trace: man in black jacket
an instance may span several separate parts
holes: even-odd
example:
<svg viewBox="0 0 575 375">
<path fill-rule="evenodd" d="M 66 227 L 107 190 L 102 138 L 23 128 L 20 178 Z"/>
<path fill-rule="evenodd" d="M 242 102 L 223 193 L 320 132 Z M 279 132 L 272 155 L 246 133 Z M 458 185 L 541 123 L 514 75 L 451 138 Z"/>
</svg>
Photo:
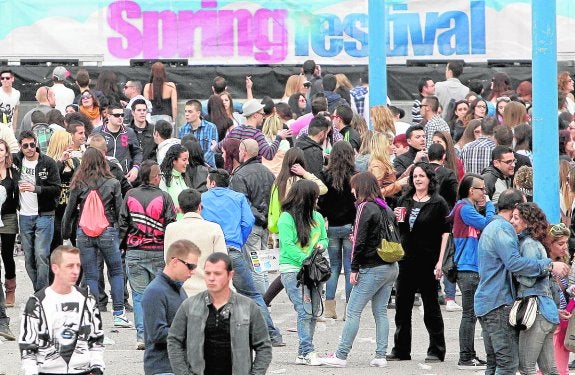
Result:
<svg viewBox="0 0 575 375">
<path fill-rule="evenodd" d="M 514 173 L 514 169 L 516 161 L 513 151 L 509 146 L 496 146 L 492 153 L 492 158 L 491 165 L 484 170 L 482 176 L 484 179 L 486 192 L 493 203 L 497 205 L 500 194 L 512 186 L 512 182 Z"/>
<path fill-rule="evenodd" d="M 54 221 L 55 209 L 59 200 L 61 189 L 60 174 L 55 160 L 41 153 L 38 147 L 35 134 L 30 130 L 23 130 L 19 136 L 20 152 L 13 155 L 14 165 L 19 172 L 19 176 L 13 176 L 18 180 L 19 190 L 19 213 L 20 231 L 22 246 L 25 256 L 25 264 L 26 270 L 32 282 L 35 292 L 49 286 L 49 265 L 50 247 L 54 230 Z"/>
<path fill-rule="evenodd" d="M 394 160 L 394 167 L 396 171 L 396 177 L 400 178 L 409 167 L 411 165 L 420 161 L 427 161 L 426 140 L 424 127 L 420 125 L 412 125 L 406 131 L 407 142 L 409 146 L 409 150 L 401 155 L 397 156 Z"/>
<path fill-rule="evenodd" d="M 361 144 L 361 137 L 358 131 L 352 128 L 350 124 L 353 118 L 353 112 L 349 106 L 341 105 L 336 108 L 333 114 L 332 119 L 334 125 L 339 131 L 342 135 L 344 140 L 349 142 L 351 144 L 355 151 L 359 151 Z"/>
<path fill-rule="evenodd" d="M 309 126 L 307 135 L 303 135 L 296 140 L 294 147 L 300 148 L 303 152 L 307 171 L 312 173 L 318 177 L 323 168 L 324 163 L 323 150 L 323 144 L 331 126 L 330 121 L 322 115 L 318 115 L 311 120 Z"/>
<path fill-rule="evenodd" d="M 157 146 L 154 140 L 154 125 L 150 123 L 145 119 L 148 112 L 148 108 L 145 99 L 137 99 L 132 103 L 131 110 L 133 118 L 128 126 L 134 130 L 139 143 L 139 145 L 142 150 L 142 160 L 144 161 L 153 158 L 155 155 Z"/>
<path fill-rule="evenodd" d="M 267 220 L 271 189 L 275 179 L 273 173 L 266 167 L 262 163 L 258 156 L 259 148 L 257 141 L 253 139 L 245 139 L 240 142 L 239 149 L 239 159 L 241 163 L 234 171 L 229 185 L 230 189 L 244 194 L 249 202 L 255 219 L 255 223 L 243 248 L 244 255 L 249 255 L 249 259 L 256 259 L 259 251 L 268 249 L 269 232 L 267 228 L 268 221 Z M 268 285 L 267 272 L 262 270 L 256 269 L 252 263 L 252 275 L 256 286 L 258 290 L 262 295 L 266 292 Z M 270 333 L 273 346 L 284 346 L 282 337 L 278 330 L 274 327 Z"/>
</svg>

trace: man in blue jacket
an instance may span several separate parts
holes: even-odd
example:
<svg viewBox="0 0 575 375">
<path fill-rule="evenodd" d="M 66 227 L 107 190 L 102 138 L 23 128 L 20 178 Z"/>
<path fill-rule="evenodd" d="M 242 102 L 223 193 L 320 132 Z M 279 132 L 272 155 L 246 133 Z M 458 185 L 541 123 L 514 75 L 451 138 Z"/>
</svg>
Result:
<svg viewBox="0 0 575 375">
<path fill-rule="evenodd" d="M 550 273 L 563 277 L 569 273 L 569 266 L 561 262 L 553 262 L 549 259 L 536 260 L 522 257 L 519 253 L 518 239 L 515 230 L 509 221 L 516 205 L 525 201 L 525 196 L 517 189 L 507 189 L 499 195 L 498 206 L 499 214 L 486 226 L 481 235 L 478 246 L 478 269 L 480 281 L 474 299 L 474 309 L 482 327 L 485 349 L 487 356 L 487 364 L 486 375 L 514 375 L 518 369 L 518 338 L 517 331 L 509 325 L 509 314 L 516 295 L 512 274 L 530 277 L 548 277 Z"/>
<path fill-rule="evenodd" d="M 274 325 L 262 295 L 257 289 L 249 266 L 244 256 L 242 249 L 251 231 L 255 221 L 250 205 L 245 195 L 228 188 L 230 179 L 228 172 L 223 169 L 209 171 L 207 179 L 208 191 L 202 194 L 202 217 L 206 220 L 214 222 L 220 225 L 223 231 L 228 252 L 233 264 L 234 273 L 233 284 L 238 293 L 250 298 L 259 306 L 265 319 L 273 347 L 285 346 L 280 332 Z"/>
<path fill-rule="evenodd" d="M 182 287 L 183 282 L 189 279 L 195 272 L 198 260 L 201 253 L 198 247 L 189 240 L 179 240 L 172 243 L 166 253 L 166 263 L 164 269 L 156 275 L 144 291 L 141 302 L 143 311 L 145 340 L 144 369 L 146 375 L 173 373 L 168 357 L 167 346 L 168 331 L 180 306 L 187 296 Z"/>
</svg>

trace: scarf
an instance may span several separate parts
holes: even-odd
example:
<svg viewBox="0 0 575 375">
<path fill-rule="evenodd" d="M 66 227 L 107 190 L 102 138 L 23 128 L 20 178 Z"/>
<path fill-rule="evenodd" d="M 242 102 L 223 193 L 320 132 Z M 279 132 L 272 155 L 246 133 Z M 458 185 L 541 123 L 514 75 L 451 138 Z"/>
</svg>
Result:
<svg viewBox="0 0 575 375">
<path fill-rule="evenodd" d="M 100 118 L 100 111 L 99 107 L 93 106 L 92 109 L 89 109 L 81 105 L 79 106 L 80 112 L 81 112 L 87 116 L 90 120 L 94 120 L 98 118 Z"/>
</svg>

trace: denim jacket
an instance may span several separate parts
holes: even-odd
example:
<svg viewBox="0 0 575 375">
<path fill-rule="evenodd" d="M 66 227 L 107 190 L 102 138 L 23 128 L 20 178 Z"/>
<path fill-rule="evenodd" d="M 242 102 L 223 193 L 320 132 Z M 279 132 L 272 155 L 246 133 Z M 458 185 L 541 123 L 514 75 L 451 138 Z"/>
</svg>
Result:
<svg viewBox="0 0 575 375">
<path fill-rule="evenodd" d="M 548 268 L 551 263 L 551 259 L 530 259 L 521 256 L 519 252 L 518 238 L 512 225 L 500 215 L 496 215 L 490 223 L 486 226 L 481 235 L 478 246 L 478 269 L 480 280 L 474 299 L 474 308 L 476 316 L 481 317 L 502 306 L 512 304 L 516 296 L 511 273 L 522 276 L 532 277 L 545 276 L 549 274 Z"/>
<path fill-rule="evenodd" d="M 228 304 L 232 304 L 230 316 L 230 332 L 233 373 L 239 375 L 248 375 L 265 374 L 272 359 L 272 347 L 266 324 L 258 306 L 250 299 L 232 291 Z M 167 341 L 169 358 L 174 375 L 204 374 L 205 366 L 203 349 L 204 345 L 204 331 L 209 311 L 207 306 L 211 303 L 208 292 L 205 291 L 185 300 L 178 310 L 170 328 Z"/>
<path fill-rule="evenodd" d="M 545 319 L 554 324 L 559 324 L 559 319 L 557 306 L 554 302 L 550 286 L 550 281 L 548 276 L 544 277 L 531 277 L 515 275 L 518 282 L 517 298 L 521 298 L 529 296 L 538 296 L 538 311 Z M 531 237 L 527 231 L 523 231 L 519 236 L 520 248 L 520 253 L 523 257 L 538 260 L 547 259 L 546 251 L 542 244 Z"/>
</svg>

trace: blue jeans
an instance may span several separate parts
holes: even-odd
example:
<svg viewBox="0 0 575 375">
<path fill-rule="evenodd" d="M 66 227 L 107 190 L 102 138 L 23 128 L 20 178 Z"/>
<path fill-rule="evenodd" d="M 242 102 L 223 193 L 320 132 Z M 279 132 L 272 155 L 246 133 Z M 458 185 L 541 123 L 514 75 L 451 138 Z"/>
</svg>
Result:
<svg viewBox="0 0 575 375">
<path fill-rule="evenodd" d="M 117 228 L 109 227 L 98 237 L 90 237 L 84 234 L 82 229 L 78 226 L 77 233 L 77 245 L 80 250 L 80 255 L 83 271 L 85 284 L 89 287 L 91 292 L 98 301 L 99 295 L 98 285 L 99 273 L 97 257 L 97 252 L 100 251 L 104 257 L 110 276 L 111 292 L 114 312 L 123 311 L 124 307 L 123 291 L 124 287 L 124 278 L 120 251 L 119 246 L 119 233 Z"/>
<path fill-rule="evenodd" d="M 28 216 L 20 215 L 19 219 L 20 235 L 22 247 L 25 257 L 25 267 L 34 287 L 34 291 L 38 291 L 43 288 L 49 286 L 49 276 L 50 264 L 49 260 L 50 252 L 50 246 L 54 231 L 54 216 Z"/>
<path fill-rule="evenodd" d="M 536 363 L 543 374 L 559 374 L 555 364 L 553 337 L 554 332 L 557 325 L 552 323 L 545 319 L 542 315 L 538 313 L 532 327 L 528 330 L 520 331 L 519 336 L 519 373 L 529 375 L 537 375 Z"/>
<path fill-rule="evenodd" d="M 443 281 L 445 297 L 446 298 L 453 300 L 455 300 L 456 288 L 456 284 L 449 281 L 446 276 L 443 276 Z"/>
<path fill-rule="evenodd" d="M 281 340 L 281 333 L 274 325 L 269 312 L 262 295 L 256 287 L 251 272 L 251 268 L 247 263 L 242 251 L 234 248 L 228 248 L 228 253 L 232 260 L 232 265 L 234 272 L 233 280 L 232 280 L 234 287 L 238 293 L 250 298 L 259 306 L 266 323 L 271 341 Z"/>
<path fill-rule="evenodd" d="M 474 348 L 475 328 L 477 319 L 474 312 L 474 296 L 479 283 L 479 273 L 468 271 L 458 271 L 457 280 L 462 296 L 462 316 L 459 329 L 459 339 L 460 353 L 459 360 L 463 362 L 469 361 L 476 358 L 476 352 Z"/>
<path fill-rule="evenodd" d="M 134 318 L 137 334 L 137 338 L 144 341 L 144 331 L 143 312 L 141 304 L 143 293 L 145 289 L 159 271 L 163 270 L 165 263 L 163 251 L 128 250 L 125 255 L 127 275 L 132 291 L 132 296 L 134 312 Z"/>
<path fill-rule="evenodd" d="M 336 356 L 341 359 L 346 359 L 351 349 L 354 340 L 358 332 L 361 315 L 363 310 L 369 301 L 371 302 L 372 313 L 374 317 L 376 326 L 376 358 L 385 358 L 388 342 L 389 326 L 387 314 L 387 307 L 388 303 L 394 283 L 398 275 L 399 269 L 397 263 L 383 265 L 371 268 L 360 268 L 358 278 L 358 283 L 353 287 L 347 307 L 347 313 L 345 323 L 338 348 L 336 352 Z"/>
<path fill-rule="evenodd" d="M 326 283 L 326 300 L 331 300 L 335 299 L 335 295 L 340 274 L 343 262 L 344 275 L 345 277 L 345 285 L 346 301 L 349 301 L 352 288 L 350 281 L 352 244 L 349 238 L 349 236 L 352 232 L 351 224 L 342 226 L 336 227 L 330 226 L 327 231 L 329 241 L 328 248 L 329 260 L 331 267 L 331 276 Z"/>
<path fill-rule="evenodd" d="M 509 323 L 509 314 L 511 309 L 511 305 L 505 305 L 491 311 L 485 315 L 478 318 L 483 330 L 483 334 L 485 349 L 487 356 L 487 368 L 484 375 L 515 375 L 518 369 L 519 362 L 518 343 L 518 336 L 517 332 Z"/>
<path fill-rule="evenodd" d="M 268 276 L 267 271 L 256 271 L 253 266 L 250 256 L 250 252 L 255 252 L 268 249 L 269 231 L 259 226 L 254 225 L 250 234 L 247 239 L 245 244 L 242 250 L 246 259 L 248 265 L 255 285 L 263 297 L 269 286 Z"/>
<path fill-rule="evenodd" d="M 312 293 L 307 287 L 303 287 L 303 300 L 302 297 L 302 286 L 297 286 L 297 272 L 288 272 L 286 273 L 281 273 L 281 279 L 289 298 L 292 303 L 297 314 L 297 328 L 299 341 L 298 356 L 304 356 L 314 351 L 313 338 L 317 319 L 312 315 L 319 314 L 321 296 L 316 289 Z"/>
</svg>

